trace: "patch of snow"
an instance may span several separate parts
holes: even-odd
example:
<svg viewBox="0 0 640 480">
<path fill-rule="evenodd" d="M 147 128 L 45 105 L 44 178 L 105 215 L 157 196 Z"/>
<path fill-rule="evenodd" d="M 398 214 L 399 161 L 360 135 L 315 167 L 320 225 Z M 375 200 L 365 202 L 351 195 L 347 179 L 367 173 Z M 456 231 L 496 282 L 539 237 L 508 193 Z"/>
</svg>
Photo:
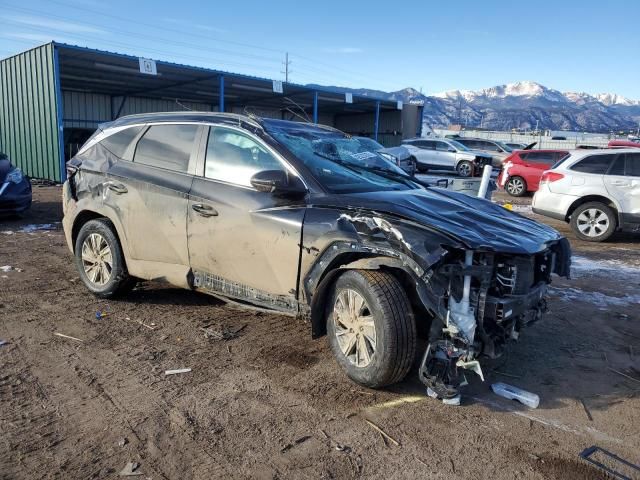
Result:
<svg viewBox="0 0 640 480">
<path fill-rule="evenodd" d="M 550 287 L 548 292 L 559 297 L 563 300 L 573 302 L 577 301 L 592 304 L 600 310 L 607 310 L 613 307 L 625 307 L 640 304 L 640 295 L 627 295 L 620 297 L 616 297 L 604 294 L 600 292 L 588 291 L 576 288 L 570 288 Z"/>
<path fill-rule="evenodd" d="M 17 232 L 26 233 L 32 233 L 36 231 L 44 231 L 53 230 L 57 229 L 60 222 L 55 223 L 39 224 L 32 224 L 26 225 Z"/>
<path fill-rule="evenodd" d="M 596 260 L 577 255 L 572 256 L 572 263 L 571 267 L 572 273 L 579 277 L 599 275 L 610 279 L 615 278 L 629 282 L 640 282 L 640 265 L 638 266 L 623 262 L 619 260 Z"/>
<path fill-rule="evenodd" d="M 595 98 L 602 103 L 607 106 L 614 105 L 623 105 L 627 106 L 636 105 L 639 103 L 636 101 L 634 101 L 622 96 L 617 94 L 607 93 L 596 94 Z"/>
</svg>

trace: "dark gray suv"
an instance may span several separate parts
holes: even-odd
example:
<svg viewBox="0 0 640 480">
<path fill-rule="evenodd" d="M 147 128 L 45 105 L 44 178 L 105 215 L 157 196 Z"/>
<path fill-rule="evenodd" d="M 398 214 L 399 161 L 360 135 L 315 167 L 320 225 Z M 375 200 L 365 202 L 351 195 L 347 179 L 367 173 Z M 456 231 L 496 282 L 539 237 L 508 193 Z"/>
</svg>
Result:
<svg viewBox="0 0 640 480">
<path fill-rule="evenodd" d="M 168 113 L 124 117 L 101 127 L 68 164 L 69 178 L 64 186 L 64 231 L 83 283 L 97 296 L 110 297 L 127 292 L 138 280 L 159 280 L 265 310 L 298 316 L 309 322 L 314 338 L 327 334 L 332 351 L 350 378 L 365 386 L 380 387 L 402 380 L 415 360 L 417 331 L 428 337 L 429 344 L 420 369 L 420 379 L 442 397 L 457 395 L 461 367 L 479 372 L 479 355 L 499 356 L 507 340 L 515 337 L 524 325 L 540 318 L 545 306 L 544 296 L 552 274 L 569 275 L 570 252 L 566 241 L 556 231 L 482 199 L 421 185 L 396 168 L 387 170 L 374 161 L 380 156 L 346 134 L 320 125 L 210 113 Z"/>
</svg>

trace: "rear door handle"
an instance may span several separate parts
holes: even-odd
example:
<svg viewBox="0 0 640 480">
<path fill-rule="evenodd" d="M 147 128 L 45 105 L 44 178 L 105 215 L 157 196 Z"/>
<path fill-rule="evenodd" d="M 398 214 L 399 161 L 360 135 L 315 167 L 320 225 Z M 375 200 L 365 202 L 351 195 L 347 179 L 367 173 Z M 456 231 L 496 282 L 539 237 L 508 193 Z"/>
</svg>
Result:
<svg viewBox="0 0 640 480">
<path fill-rule="evenodd" d="M 626 181 L 620 180 L 616 181 L 611 181 L 611 184 L 615 186 L 630 186 L 631 184 L 631 183 Z"/>
<path fill-rule="evenodd" d="M 218 216 L 218 212 L 212 207 L 208 205 L 202 204 L 193 204 L 192 209 L 200 215 L 204 217 L 207 217 Z"/>
<path fill-rule="evenodd" d="M 111 190 L 118 195 L 127 193 L 128 189 L 122 184 L 113 183 L 109 182 L 111 183 L 107 183 L 107 188 Z"/>
</svg>

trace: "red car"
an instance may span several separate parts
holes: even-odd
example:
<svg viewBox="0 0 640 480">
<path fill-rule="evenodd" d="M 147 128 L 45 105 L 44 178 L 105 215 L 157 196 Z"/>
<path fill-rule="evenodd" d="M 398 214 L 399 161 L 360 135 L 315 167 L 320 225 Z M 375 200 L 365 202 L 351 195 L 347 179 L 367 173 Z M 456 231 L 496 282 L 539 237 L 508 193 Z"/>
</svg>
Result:
<svg viewBox="0 0 640 480">
<path fill-rule="evenodd" d="M 512 196 L 519 197 L 524 195 L 528 192 L 534 192 L 538 190 L 539 182 L 543 172 L 549 169 L 560 160 L 566 157 L 570 152 L 566 150 L 518 150 L 504 160 L 502 169 L 498 178 L 498 185 L 506 190 L 506 192 Z"/>
<path fill-rule="evenodd" d="M 640 148 L 640 142 L 625 140 L 611 140 L 608 144 L 609 149 L 610 148 L 627 148 L 631 147 L 636 148 Z"/>
</svg>

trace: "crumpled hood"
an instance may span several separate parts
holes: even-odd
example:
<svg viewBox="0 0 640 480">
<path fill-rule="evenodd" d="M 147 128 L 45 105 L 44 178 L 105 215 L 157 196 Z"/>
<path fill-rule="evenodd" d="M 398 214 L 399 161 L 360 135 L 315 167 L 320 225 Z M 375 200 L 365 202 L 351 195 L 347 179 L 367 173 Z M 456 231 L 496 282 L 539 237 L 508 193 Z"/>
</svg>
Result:
<svg viewBox="0 0 640 480">
<path fill-rule="evenodd" d="M 552 228 L 510 211 L 489 201 L 464 194 L 437 188 L 400 191 L 372 192 L 331 196 L 331 206 L 346 208 L 357 211 L 360 216 L 369 212 L 384 216 L 391 221 L 390 217 L 400 217 L 436 230 L 454 238 L 465 244 L 470 248 L 515 254 L 532 254 L 546 249 L 550 243 L 562 239 L 561 235 Z"/>
</svg>

